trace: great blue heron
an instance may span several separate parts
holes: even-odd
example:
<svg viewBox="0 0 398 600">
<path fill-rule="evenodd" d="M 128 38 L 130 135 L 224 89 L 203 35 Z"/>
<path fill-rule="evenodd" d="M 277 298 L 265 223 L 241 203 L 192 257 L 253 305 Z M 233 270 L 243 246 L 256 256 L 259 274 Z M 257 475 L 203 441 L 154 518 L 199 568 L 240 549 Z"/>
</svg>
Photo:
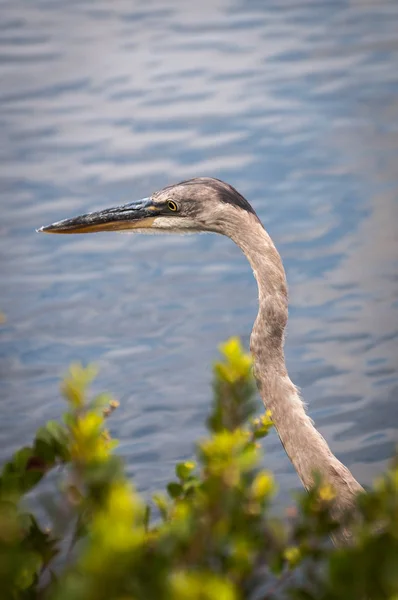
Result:
<svg viewBox="0 0 398 600">
<path fill-rule="evenodd" d="M 147 198 L 128 204 L 63 220 L 39 229 L 40 232 L 64 234 L 89 233 L 101 231 L 130 230 L 137 232 L 163 232 L 167 233 L 214 232 L 231 238 L 243 251 L 252 267 L 258 285 L 259 297 L 259 309 L 250 338 L 250 346 L 254 361 L 254 370 L 260 393 L 264 403 L 271 412 L 273 421 L 281 441 L 305 488 L 309 489 L 314 484 L 314 472 L 319 473 L 323 480 L 331 484 L 335 492 L 334 513 L 338 517 L 355 506 L 355 495 L 364 490 L 350 472 L 332 453 L 326 441 L 314 426 L 306 411 L 297 389 L 289 378 L 284 357 L 284 332 L 288 316 L 288 306 L 286 277 L 280 255 L 249 202 L 230 185 L 217 179 L 204 177 L 190 180 L 166 187 Z M 343 537 L 351 537 L 348 531 Z"/>
</svg>

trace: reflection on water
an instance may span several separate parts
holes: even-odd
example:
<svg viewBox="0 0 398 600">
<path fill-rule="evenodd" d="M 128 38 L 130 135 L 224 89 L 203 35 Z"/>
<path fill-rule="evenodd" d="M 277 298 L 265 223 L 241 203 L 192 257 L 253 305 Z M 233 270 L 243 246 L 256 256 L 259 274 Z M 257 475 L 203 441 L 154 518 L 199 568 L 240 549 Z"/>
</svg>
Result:
<svg viewBox="0 0 398 600">
<path fill-rule="evenodd" d="M 121 450 L 141 490 L 152 490 L 170 478 L 173 462 L 192 453 L 192 441 L 203 433 L 202 423 L 208 409 L 210 368 L 218 342 L 235 333 L 247 341 L 257 309 L 256 286 L 245 259 L 229 240 L 215 236 L 145 237 L 110 234 L 73 238 L 37 236 L 34 228 L 60 218 L 144 196 L 165 184 L 196 175 L 216 176 L 231 182 L 252 202 L 283 255 L 290 283 L 291 305 L 287 357 L 293 380 L 301 387 L 310 412 L 335 451 L 366 485 L 393 454 L 398 432 L 396 347 L 398 338 L 398 179 L 396 165 L 398 154 L 398 5 L 393 1 L 339 3 L 214 0 L 194 6 L 175 0 L 133 3 L 127 0 L 70 2 L 3 0 L 0 30 L 1 126 L 3 134 L 0 154 L 2 285 L 0 306 L 9 319 L 1 331 L 1 410 L 0 437 L 2 458 L 31 438 L 38 424 L 63 412 L 56 384 L 71 360 L 96 361 L 102 369 L 96 388 L 112 390 L 122 402 L 111 422 L 112 433 L 121 438 Z M 277 471 L 283 493 L 299 483 L 275 435 L 266 441 L 267 461 Z"/>
</svg>

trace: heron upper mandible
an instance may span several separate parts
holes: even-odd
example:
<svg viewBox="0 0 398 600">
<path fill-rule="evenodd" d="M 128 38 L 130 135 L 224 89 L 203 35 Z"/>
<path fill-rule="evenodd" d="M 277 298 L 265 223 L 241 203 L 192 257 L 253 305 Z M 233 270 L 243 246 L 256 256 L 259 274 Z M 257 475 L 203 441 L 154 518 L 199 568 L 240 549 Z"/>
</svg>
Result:
<svg viewBox="0 0 398 600">
<path fill-rule="evenodd" d="M 241 249 L 248 259 L 257 281 L 259 294 L 259 309 L 250 338 L 250 348 L 253 356 L 255 375 L 262 400 L 271 413 L 274 424 L 281 441 L 305 488 L 309 489 L 314 484 L 314 472 L 319 473 L 324 481 L 330 483 L 335 490 L 334 514 L 338 518 L 345 512 L 355 508 L 355 495 L 364 490 L 350 472 L 333 454 L 324 438 L 317 430 L 307 414 L 297 389 L 289 378 L 284 357 L 284 332 L 288 316 L 287 282 L 282 260 L 270 237 L 248 201 L 229 184 L 214 178 L 201 177 L 168 186 L 156 192 L 150 197 L 124 205 L 63 220 L 37 230 L 44 233 L 67 234 L 90 233 L 102 231 L 166 232 L 170 233 L 211 232 L 222 234 L 232 239 Z M 349 541 L 350 532 L 345 531 L 340 542 Z"/>
</svg>

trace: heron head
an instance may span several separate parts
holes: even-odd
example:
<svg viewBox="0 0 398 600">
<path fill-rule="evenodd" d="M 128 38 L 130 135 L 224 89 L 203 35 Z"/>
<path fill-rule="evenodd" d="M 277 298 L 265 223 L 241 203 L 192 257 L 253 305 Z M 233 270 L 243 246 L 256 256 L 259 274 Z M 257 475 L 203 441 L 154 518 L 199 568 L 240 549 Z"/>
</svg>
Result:
<svg viewBox="0 0 398 600">
<path fill-rule="evenodd" d="M 230 185 L 217 179 L 204 177 L 193 179 L 163 188 L 147 198 L 119 206 L 66 219 L 41 228 L 39 232 L 64 234 L 91 233 L 102 231 L 113 231 L 128 230 L 147 233 L 154 232 L 185 233 L 207 231 L 219 233 L 225 233 L 225 224 L 231 214 L 238 216 L 240 210 L 256 215 L 250 204 Z"/>
</svg>

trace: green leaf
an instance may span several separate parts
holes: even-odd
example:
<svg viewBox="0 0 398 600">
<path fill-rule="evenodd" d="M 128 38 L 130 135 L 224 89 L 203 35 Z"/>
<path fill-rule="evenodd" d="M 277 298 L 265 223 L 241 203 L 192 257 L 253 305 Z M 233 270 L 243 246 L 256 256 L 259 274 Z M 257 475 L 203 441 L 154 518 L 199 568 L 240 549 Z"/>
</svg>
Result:
<svg viewBox="0 0 398 600">
<path fill-rule="evenodd" d="M 148 532 L 150 523 L 151 515 L 151 507 L 148 503 L 145 507 L 143 523 L 144 525 L 145 531 Z"/>
<path fill-rule="evenodd" d="M 55 421 L 50 421 L 46 424 L 45 428 L 50 435 L 52 440 L 56 441 L 62 445 L 66 442 L 68 436 L 67 432 L 63 426 L 59 422 Z"/>
<path fill-rule="evenodd" d="M 194 469 L 195 469 L 196 465 L 194 462 L 184 462 L 182 463 L 178 463 L 175 468 L 176 474 L 178 478 L 184 481 L 188 479 Z"/>
<path fill-rule="evenodd" d="M 39 572 L 42 565 L 42 560 L 39 554 L 34 552 L 29 552 L 31 553 L 25 555 L 18 574 L 17 583 L 19 589 L 24 590 L 30 587 L 37 578 Z"/>
<path fill-rule="evenodd" d="M 113 400 L 113 396 L 111 394 L 107 393 L 102 393 L 95 396 L 95 398 L 90 402 L 89 407 L 91 409 L 96 409 L 101 410 L 106 407 L 110 405 L 110 404 Z"/>
<path fill-rule="evenodd" d="M 180 497 L 183 493 L 183 489 L 182 485 L 176 482 L 170 482 L 167 486 L 167 491 L 170 497 L 174 499 Z"/>
<path fill-rule="evenodd" d="M 30 447 L 24 447 L 15 453 L 12 460 L 13 465 L 16 471 L 23 471 L 26 467 L 29 460 L 33 454 L 33 449 Z"/>
<path fill-rule="evenodd" d="M 152 497 L 153 501 L 157 507 L 164 521 L 168 520 L 169 509 L 169 505 L 167 500 L 163 494 L 154 494 Z"/>
</svg>

